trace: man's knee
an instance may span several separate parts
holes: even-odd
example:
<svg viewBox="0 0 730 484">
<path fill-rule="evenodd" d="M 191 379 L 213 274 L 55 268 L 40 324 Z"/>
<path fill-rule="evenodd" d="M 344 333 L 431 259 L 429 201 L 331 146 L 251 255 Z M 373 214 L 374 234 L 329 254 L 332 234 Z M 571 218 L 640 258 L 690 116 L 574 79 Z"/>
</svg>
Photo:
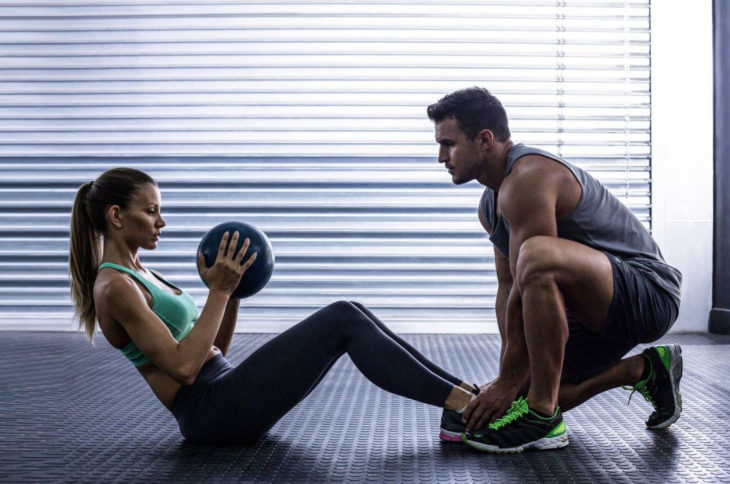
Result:
<svg viewBox="0 0 730 484">
<path fill-rule="evenodd" d="M 534 236 L 524 241 L 519 250 L 518 259 L 516 270 L 516 281 L 520 290 L 531 284 L 538 283 L 549 283 L 554 281 L 554 277 L 559 267 L 560 254 L 554 244 L 555 238 L 547 236 Z"/>
</svg>

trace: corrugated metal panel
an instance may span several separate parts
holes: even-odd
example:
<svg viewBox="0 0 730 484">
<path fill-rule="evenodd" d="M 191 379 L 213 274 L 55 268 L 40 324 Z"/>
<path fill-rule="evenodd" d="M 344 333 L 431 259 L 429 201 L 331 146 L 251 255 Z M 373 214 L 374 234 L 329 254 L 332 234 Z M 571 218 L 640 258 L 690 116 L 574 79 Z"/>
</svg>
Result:
<svg viewBox="0 0 730 484">
<path fill-rule="evenodd" d="M 280 330 L 332 299 L 360 299 L 402 331 L 494 331 L 493 299 L 496 288 L 491 249 L 474 215 L 481 188 L 475 184 L 455 188 L 435 161 L 432 123 L 425 117 L 425 107 L 453 89 L 482 84 L 498 95 L 508 109 L 514 140 L 545 147 L 590 170 L 649 224 L 650 184 L 649 2 L 445 1 L 280 2 L 48 1 L 0 5 L 0 321 L 0 328 L 64 329 L 72 327 L 66 270 L 69 212 L 76 187 L 112 166 L 136 166 L 155 176 L 161 184 L 168 225 L 158 250 L 144 259 L 203 300 L 205 292 L 195 273 L 193 255 L 198 239 L 208 227 L 227 219 L 249 220 L 269 233 L 277 253 L 277 269 L 269 287 L 246 303 L 240 330 Z"/>
</svg>

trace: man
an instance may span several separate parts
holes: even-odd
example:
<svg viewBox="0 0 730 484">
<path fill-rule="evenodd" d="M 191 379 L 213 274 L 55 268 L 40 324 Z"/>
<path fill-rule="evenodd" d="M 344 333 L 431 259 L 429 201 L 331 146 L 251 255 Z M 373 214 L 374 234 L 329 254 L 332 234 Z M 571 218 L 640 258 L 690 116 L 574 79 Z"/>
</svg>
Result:
<svg viewBox="0 0 730 484">
<path fill-rule="evenodd" d="M 676 319 L 680 300 L 681 273 L 665 263 L 656 243 L 636 217 L 589 174 L 557 156 L 511 141 L 505 108 L 485 89 L 475 87 L 455 92 L 428 107 L 428 116 L 435 124 L 435 138 L 439 146 L 438 160 L 448 171 L 455 185 L 475 180 L 486 187 L 479 204 L 478 215 L 494 246 L 498 286 L 496 312 L 502 342 L 499 375 L 484 387 L 462 415 L 446 411 L 442 419 L 442 438 L 457 436 L 477 449 L 495 452 L 517 452 L 527 449 L 561 448 L 568 444 L 567 431 L 561 413 L 608 389 L 629 384 L 651 402 L 655 409 L 646 423 L 650 429 L 666 428 L 678 419 L 682 407 L 679 386 L 682 373 L 681 349 L 676 344 L 649 348 L 641 354 L 622 359 L 636 344 L 654 341 L 666 333 Z"/>
</svg>

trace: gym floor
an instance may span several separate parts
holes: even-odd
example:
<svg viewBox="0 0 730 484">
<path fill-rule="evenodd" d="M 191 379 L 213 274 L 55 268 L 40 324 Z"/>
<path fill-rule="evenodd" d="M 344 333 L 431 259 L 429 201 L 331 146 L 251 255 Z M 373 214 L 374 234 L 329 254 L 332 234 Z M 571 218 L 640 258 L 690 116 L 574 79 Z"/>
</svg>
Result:
<svg viewBox="0 0 730 484">
<path fill-rule="evenodd" d="M 571 443 L 566 449 L 508 455 L 483 454 L 460 443 L 441 443 L 437 437 L 441 410 L 386 393 L 362 377 L 347 357 L 342 358 L 314 392 L 278 423 L 263 439 L 251 446 L 205 446 L 186 443 L 179 434 L 174 419 L 158 402 L 131 365 L 99 336 L 91 347 L 79 333 L 0 332 L 0 482 L 222 481 L 227 482 L 517 482 L 730 482 L 730 377 L 730 336 L 699 334 L 669 335 L 660 341 L 682 344 L 684 359 L 683 397 L 684 411 L 678 422 L 665 431 L 648 431 L 643 423 L 652 410 L 637 392 L 627 406 L 628 392 L 618 389 L 609 391 L 565 414 Z M 406 339 L 434 361 L 466 380 L 482 383 L 495 375 L 499 343 L 497 335 L 406 335 Z M 228 359 L 235 364 L 274 335 L 237 334 Z"/>
</svg>

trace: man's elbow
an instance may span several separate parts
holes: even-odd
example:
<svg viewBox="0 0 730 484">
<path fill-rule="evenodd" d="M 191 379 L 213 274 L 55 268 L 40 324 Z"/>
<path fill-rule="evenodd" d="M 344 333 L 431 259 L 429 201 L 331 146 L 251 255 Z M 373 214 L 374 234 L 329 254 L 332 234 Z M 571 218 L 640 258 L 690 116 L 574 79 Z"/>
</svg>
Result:
<svg viewBox="0 0 730 484">
<path fill-rule="evenodd" d="M 499 289 L 504 290 L 508 292 L 511 291 L 513 283 L 513 279 L 511 275 L 499 275 L 498 273 L 497 277 L 498 285 Z"/>
</svg>

